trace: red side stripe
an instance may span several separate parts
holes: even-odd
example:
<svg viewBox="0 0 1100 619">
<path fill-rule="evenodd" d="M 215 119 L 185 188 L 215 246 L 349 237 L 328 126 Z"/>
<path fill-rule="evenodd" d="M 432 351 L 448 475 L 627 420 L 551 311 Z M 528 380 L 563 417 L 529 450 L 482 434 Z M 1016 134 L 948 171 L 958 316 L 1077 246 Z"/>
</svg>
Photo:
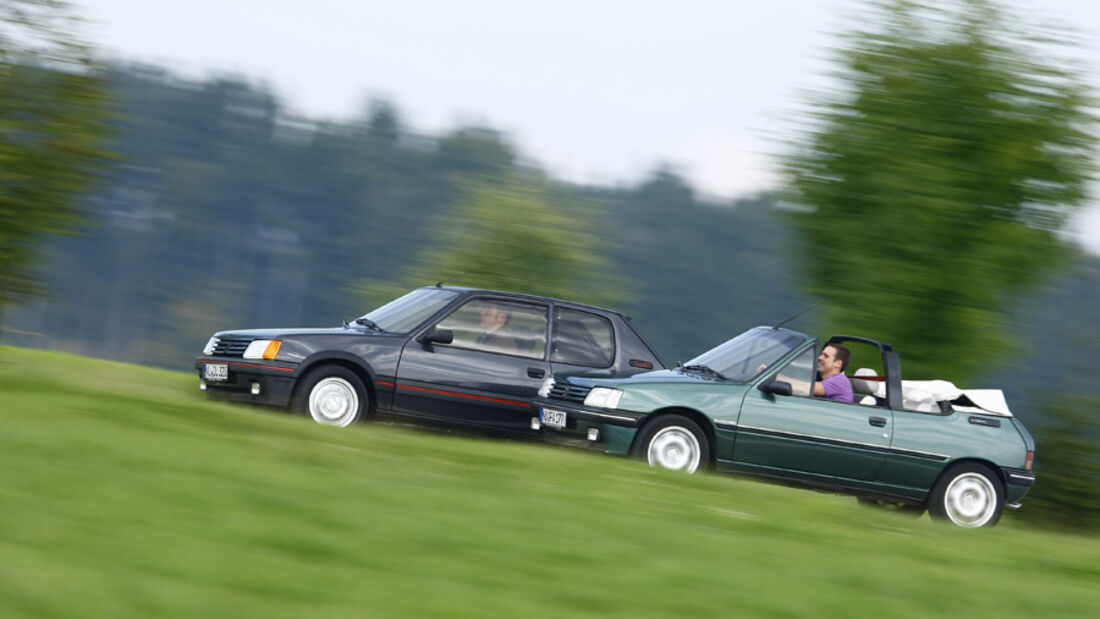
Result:
<svg viewBox="0 0 1100 619">
<path fill-rule="evenodd" d="M 394 383 L 390 382 L 382 381 L 376 381 L 376 385 L 390 387 L 394 386 Z"/>
<path fill-rule="evenodd" d="M 398 387 L 404 389 L 420 391 L 438 394 L 494 402 L 508 404 L 525 407 L 529 407 L 531 403 L 483 396 L 446 391 L 428 388 L 406 385 L 403 384 Z"/>
<path fill-rule="evenodd" d="M 241 362 L 229 361 L 228 364 L 232 365 L 265 369 L 289 372 L 294 372 L 296 368 L 289 368 L 257 364 Z M 206 364 L 217 362 L 204 362 Z"/>
</svg>

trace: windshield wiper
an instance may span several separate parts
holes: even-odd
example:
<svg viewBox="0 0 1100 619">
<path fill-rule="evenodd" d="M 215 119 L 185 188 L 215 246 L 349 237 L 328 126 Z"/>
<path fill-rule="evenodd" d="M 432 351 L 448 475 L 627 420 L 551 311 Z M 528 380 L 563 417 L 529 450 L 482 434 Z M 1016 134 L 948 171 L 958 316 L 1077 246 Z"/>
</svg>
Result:
<svg viewBox="0 0 1100 619">
<path fill-rule="evenodd" d="M 360 317 L 355 320 L 355 324 L 362 325 L 380 332 L 385 332 L 385 330 L 372 320 L 368 318 L 364 317 Z"/>
<path fill-rule="evenodd" d="M 699 364 L 694 364 L 692 365 L 680 366 L 682 370 L 695 371 L 712 375 L 722 380 L 729 380 L 722 374 L 714 370 L 708 366 Z"/>
</svg>

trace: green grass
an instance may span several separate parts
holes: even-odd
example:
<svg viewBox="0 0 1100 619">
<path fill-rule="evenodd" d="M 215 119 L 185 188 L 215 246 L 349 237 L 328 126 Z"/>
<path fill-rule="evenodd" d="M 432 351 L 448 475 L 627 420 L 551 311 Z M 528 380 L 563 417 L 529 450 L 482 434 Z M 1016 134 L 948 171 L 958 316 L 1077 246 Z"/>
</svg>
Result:
<svg viewBox="0 0 1100 619">
<path fill-rule="evenodd" d="M 273 411 L 206 402 L 193 376 L 38 351 L 0 347 L 0 617 L 642 617 L 770 617 L 847 616 L 1082 617 L 1100 614 L 1100 540 L 1035 531 L 1007 518 L 999 528 L 973 531 L 859 507 L 853 499 L 714 475 L 689 477 L 652 469 L 634 461 L 520 442 L 477 440 L 370 423 L 339 430 Z"/>
</svg>

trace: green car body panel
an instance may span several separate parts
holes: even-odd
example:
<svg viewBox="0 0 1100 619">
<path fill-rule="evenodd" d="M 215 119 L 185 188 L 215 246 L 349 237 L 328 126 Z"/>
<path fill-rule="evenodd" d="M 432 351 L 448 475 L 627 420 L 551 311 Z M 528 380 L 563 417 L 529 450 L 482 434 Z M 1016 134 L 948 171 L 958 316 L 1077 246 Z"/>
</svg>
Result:
<svg viewBox="0 0 1100 619">
<path fill-rule="evenodd" d="M 817 354 L 819 341 L 801 333 L 803 341 L 744 383 L 683 369 L 649 372 L 622 379 L 577 376 L 561 378 L 581 390 L 601 387 L 622 390 L 617 406 L 609 410 L 549 396 L 536 399 L 534 407 L 564 411 L 570 420 L 565 428 L 543 428 L 543 436 L 552 441 L 581 445 L 618 455 L 639 454 L 638 439 L 649 425 L 670 414 L 691 419 L 702 429 L 710 446 L 711 465 L 718 471 L 745 473 L 863 496 L 923 505 L 944 470 L 960 462 L 980 463 L 993 470 L 1002 481 L 1005 503 L 1016 504 L 1035 480 L 1029 469 L 1035 443 L 1019 420 L 1007 414 L 985 413 L 973 409 L 921 412 L 881 404 L 874 406 L 767 392 L 761 389 L 795 359 Z"/>
</svg>

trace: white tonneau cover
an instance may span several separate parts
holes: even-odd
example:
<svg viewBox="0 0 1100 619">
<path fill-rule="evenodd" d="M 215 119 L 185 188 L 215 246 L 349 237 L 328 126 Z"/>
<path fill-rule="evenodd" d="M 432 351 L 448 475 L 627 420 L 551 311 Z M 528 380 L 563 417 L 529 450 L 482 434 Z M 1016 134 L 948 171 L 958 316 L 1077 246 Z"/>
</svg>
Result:
<svg viewBox="0 0 1100 619">
<path fill-rule="evenodd" d="M 963 412 L 990 414 L 1007 417 L 1013 417 L 1001 389 L 978 389 L 960 390 L 952 382 L 940 380 L 902 380 L 903 409 L 925 412 L 935 412 L 940 410 L 938 402 L 943 401 L 951 402 L 953 410 Z M 858 388 L 873 387 L 872 395 L 879 398 L 885 398 L 886 384 L 881 381 L 858 380 L 875 372 L 861 369 L 855 373 L 853 384 Z"/>
</svg>

